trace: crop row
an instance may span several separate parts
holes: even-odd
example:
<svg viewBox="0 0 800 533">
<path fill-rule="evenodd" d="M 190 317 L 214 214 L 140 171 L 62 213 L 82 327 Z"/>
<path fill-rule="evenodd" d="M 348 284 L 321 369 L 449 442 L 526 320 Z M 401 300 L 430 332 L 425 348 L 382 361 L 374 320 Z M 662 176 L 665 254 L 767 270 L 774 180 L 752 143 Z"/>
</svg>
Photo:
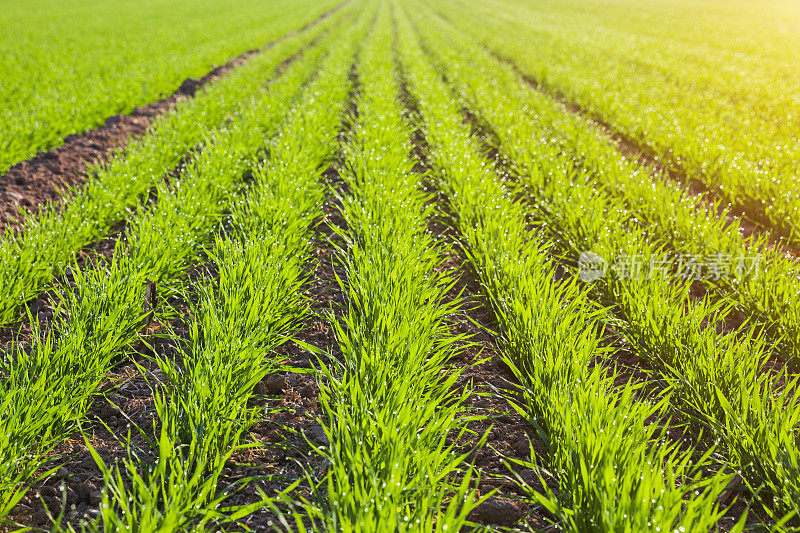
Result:
<svg viewBox="0 0 800 533">
<path fill-rule="evenodd" d="M 12 353 L 4 355 L 1 374 L 3 378 L 0 448 L 3 516 L 20 499 L 34 473 L 45 464 L 49 453 L 78 427 L 112 364 L 138 339 L 143 322 L 144 288 L 153 281 L 162 298 L 175 290 L 178 279 L 200 256 L 226 212 L 242 193 L 244 179 L 264 156 L 265 143 L 275 134 L 303 85 L 317 68 L 331 33 L 318 46 L 308 49 L 271 84 L 268 91 L 259 90 L 240 102 L 242 106 L 219 130 L 207 136 L 204 150 L 191 158 L 184 167 L 180 180 L 173 184 L 160 183 L 156 207 L 131 218 L 124 237 L 118 241 L 112 258 L 84 270 L 73 270 L 73 284 L 61 286 L 59 290 L 62 301 L 56 314 L 60 317 L 28 351 L 18 344 Z"/>
<path fill-rule="evenodd" d="M 726 461 L 735 472 L 740 470 L 748 487 L 777 518 L 796 510 L 798 451 L 795 440 L 800 412 L 796 406 L 797 379 L 786 380 L 786 373 L 771 374 L 765 366 L 771 354 L 757 330 L 744 326 L 727 333 L 719 333 L 726 327 L 727 309 L 707 297 L 696 301 L 688 297 L 690 282 L 677 282 L 669 275 L 624 276 L 611 271 L 588 287 L 593 298 L 609 311 L 612 324 L 629 350 L 641 358 L 657 378 L 664 380 L 669 387 L 669 404 L 708 430 L 727 448 Z M 520 82 L 481 54 L 476 48 L 437 27 L 437 35 L 447 35 L 451 46 L 442 63 L 451 82 L 468 94 L 467 101 L 500 133 L 502 151 L 514 162 L 520 161 L 526 187 L 522 195 L 535 194 L 533 216 L 542 222 L 554 245 L 553 251 L 574 260 L 585 250 L 600 250 L 612 256 L 619 253 L 636 254 L 645 258 L 656 257 L 665 247 L 649 232 L 639 231 L 630 222 L 627 204 L 601 192 L 592 182 L 565 171 L 563 164 L 540 145 L 531 147 L 524 141 L 541 135 L 521 112 L 530 101 Z M 421 28 L 430 49 L 443 50 L 430 25 Z"/>
<path fill-rule="evenodd" d="M 167 2 L 152 0 L 144 3 L 127 1 L 123 4 L 101 1 L 86 5 L 48 0 L 34 5 L 6 5 L 0 14 L 0 24 L 5 30 L 0 38 L 0 54 L 4 59 L 0 75 L 5 80 L 0 91 L 0 175 L 16 163 L 60 144 L 64 136 L 84 131 L 100 124 L 108 117 L 131 110 L 174 91 L 185 77 L 201 77 L 216 64 L 221 64 L 249 49 L 257 48 L 307 24 L 335 6 L 334 1 L 298 3 L 278 0 L 266 4 L 248 0 Z"/>
<path fill-rule="evenodd" d="M 493 2 L 469 10 L 463 1 L 437 2 L 438 10 L 452 20 L 467 35 L 485 44 L 498 54 L 513 61 L 523 72 L 581 105 L 668 166 L 698 181 L 796 245 L 800 236 L 800 199 L 796 191 L 796 163 L 800 147 L 796 127 L 797 90 L 790 65 L 797 65 L 796 36 L 781 35 L 773 29 L 781 17 L 796 17 L 785 12 L 789 4 L 771 3 L 770 8 L 744 16 L 727 4 L 713 16 L 713 30 L 697 32 L 702 23 L 694 19 L 680 38 L 675 34 L 658 38 L 634 35 L 657 25 L 643 24 L 638 28 L 630 24 L 610 30 L 618 22 L 595 23 L 604 16 L 589 5 L 579 18 L 583 31 L 575 27 L 575 17 L 568 15 L 568 8 L 550 10 L 548 21 L 542 26 L 540 8 L 517 2 Z M 746 16 L 747 31 L 728 34 L 728 40 L 709 49 L 707 36 L 720 34 L 720 29 L 743 24 Z M 663 2 L 650 7 L 651 14 L 674 17 Z M 464 11 L 467 16 L 453 17 L 452 13 Z M 785 47 L 775 46 L 776 40 L 783 40 Z"/>
<path fill-rule="evenodd" d="M 113 226 L 137 211 L 145 208 L 143 203 L 152 189 L 160 184 L 175 169 L 179 174 L 182 166 L 196 154 L 202 153 L 213 138 L 223 132 L 234 114 L 241 111 L 241 106 L 263 91 L 263 86 L 283 61 L 323 35 L 343 19 L 346 13 L 340 12 L 305 32 L 285 39 L 263 53 L 258 55 L 193 99 L 179 104 L 175 112 L 158 119 L 144 137 L 134 142 L 110 160 L 106 166 L 95 168 L 92 172 L 96 174 L 81 191 L 69 199 L 63 209 L 47 208 L 28 218 L 22 235 L 6 235 L 6 239 L 0 242 L 0 284 L 4 289 L 0 297 L 0 324 L 17 318 L 20 307 L 52 285 L 53 277 L 63 274 L 81 248 L 107 235 Z"/>
</svg>

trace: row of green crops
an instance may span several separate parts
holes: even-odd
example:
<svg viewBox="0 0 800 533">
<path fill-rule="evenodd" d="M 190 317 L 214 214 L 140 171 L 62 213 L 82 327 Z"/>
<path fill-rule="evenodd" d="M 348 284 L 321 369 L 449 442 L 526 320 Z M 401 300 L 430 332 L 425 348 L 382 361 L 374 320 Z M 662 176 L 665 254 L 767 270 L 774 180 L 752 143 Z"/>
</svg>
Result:
<svg viewBox="0 0 800 533">
<path fill-rule="evenodd" d="M 411 92 L 415 95 L 435 182 L 444 194 L 461 249 L 478 278 L 483 294 L 497 321 L 499 344 L 525 390 L 518 407 L 540 430 L 547 449 L 547 468 L 556 479 L 557 490 L 531 494 L 553 514 L 561 526 L 573 531 L 610 531 L 621 526 L 630 531 L 712 530 L 721 515 L 715 501 L 728 480 L 723 476 L 702 476 L 709 457 L 695 458 L 692 451 L 680 452 L 676 443 L 667 443 L 657 425 L 648 421 L 664 407 L 664 402 L 653 404 L 637 401 L 635 384 L 614 388 L 615 374 L 606 374 L 602 366 L 589 367 L 592 359 L 612 357 L 610 351 L 601 347 L 585 292 L 574 280 L 556 284 L 555 266 L 548 258 L 549 249 L 534 241 L 527 228 L 526 205 L 510 197 L 493 165 L 481 155 L 478 141 L 472 138 L 444 82 L 413 41 L 408 23 L 402 20 L 403 54 Z"/>
<path fill-rule="evenodd" d="M 79 133 L 102 123 L 107 116 L 131 111 L 135 106 L 149 103 L 174 91 L 186 77 L 202 77 L 216 64 L 220 65 L 249 49 L 258 48 L 309 23 L 338 4 L 335 0 L 294 2 L 283 0 L 169 1 L 160 0 L 112 2 L 97 0 L 77 3 L 46 0 L 35 4 L 5 2 L 0 10 L 0 55 L 4 58 L 0 71 L 3 82 L 0 86 L 0 175 L 12 165 L 46 149 L 59 145 L 67 134 Z"/>
<path fill-rule="evenodd" d="M 329 463 L 326 475 L 315 484 L 314 498 L 297 511 L 297 528 L 306 516 L 319 531 L 459 531 L 476 501 L 468 487 L 472 472 L 459 472 L 464 456 L 458 455 L 449 439 L 463 433 L 463 402 L 470 390 L 453 390 L 459 373 L 442 372 L 442 365 L 458 351 L 459 336 L 449 333 L 446 319 L 457 310 L 457 303 L 445 303 L 445 295 L 453 283 L 451 275 L 436 271 L 442 258 L 426 228 L 429 211 L 409 154 L 410 129 L 404 120 L 398 100 L 398 84 L 391 57 L 391 29 L 388 5 L 384 2 L 373 32 L 367 37 L 358 64 L 359 91 L 357 103 L 358 115 L 343 150 L 344 164 L 341 175 L 340 212 L 346 226 L 337 230 L 341 241 L 337 254 L 341 269 L 340 287 L 348 302 L 342 317 L 332 317 L 342 358 L 324 366 L 320 400 L 323 411 L 323 427 L 330 444 L 320 450 Z"/>
<path fill-rule="evenodd" d="M 86 440 L 105 477 L 98 516 L 84 527 L 94 531 L 240 530 L 254 513 L 271 513 L 285 529 L 329 531 L 451 531 L 471 528 L 471 512 L 490 502 L 471 459 L 494 433 L 471 433 L 473 391 L 460 362 L 477 339 L 453 331 L 467 309 L 455 286 L 474 287 L 491 320 L 485 335 L 513 373 L 517 389 L 507 394 L 508 409 L 531 423 L 543 448 L 533 443 L 505 482 L 559 528 L 572 531 L 738 531 L 762 519 L 771 530 L 800 530 L 800 378 L 796 375 L 800 342 L 799 269 L 764 236 L 746 239 L 730 208 L 687 194 L 679 185 L 624 157 L 591 123 L 530 83 L 499 55 L 533 58 L 509 44 L 483 27 L 515 33 L 531 27 L 532 0 L 488 0 L 474 7 L 458 0 L 357 0 L 270 48 L 155 123 L 151 132 L 114 156 L 61 210 L 47 208 L 0 244 L 0 321 L 19 319 L 25 303 L 53 286 L 54 319 L 40 326 L 34 313 L 23 316 L 35 332 L 0 354 L 0 523 L 24 495 L 60 467 L 59 445 L 93 427 L 86 417 L 116 364 L 132 356 L 153 396 L 152 427 L 139 427 L 139 445 L 128 441 L 128 460 L 106 465 Z M 324 437 L 309 443 L 320 462 L 301 479 L 280 479 L 281 492 L 264 493 L 253 478 L 231 480 L 222 473 L 251 447 L 270 446 L 250 431 L 273 416 L 256 395 L 257 384 L 285 365 L 284 346 L 310 322 L 316 231 L 323 215 L 332 227 L 332 267 L 342 305 L 322 312 L 334 334 L 329 346 L 298 346 L 323 355 L 315 362 Z M 136 354 L 153 337 L 145 302 L 147 287 L 156 287 L 168 350 Z M 75 254 L 123 222 L 113 254 L 75 265 Z M 699 57 L 696 35 L 674 41 L 678 58 Z M 740 112 L 736 99 L 717 79 L 708 79 L 708 90 Z M 635 60 L 668 74 L 678 68 L 677 58 L 655 63 L 637 50 Z M 463 20 L 475 25 L 491 6 L 507 10 L 465 33 Z M 554 20 L 588 0 L 547 7 Z M 779 50 L 746 49 L 754 57 L 777 57 Z M 633 16 L 637 20 L 664 7 L 658 3 Z M 464 271 L 450 269 L 455 253 L 464 260 Z M 725 44 L 712 38 L 701 46 L 713 51 Z M 686 272 L 688 258 L 706 271 Z M 282 410 L 298 390 L 286 390 Z M 612 11 L 630 0 L 611 0 Z M 629 46 L 610 39 L 617 51 Z"/>
<path fill-rule="evenodd" d="M 800 143 L 797 109 L 800 99 L 795 73 L 800 65 L 798 26 L 800 18 L 795 2 L 774 0 L 756 5 L 734 0 L 697 4 L 658 1 L 645 6 L 626 0 L 616 0 L 611 6 L 591 0 L 578 0 L 553 6 L 534 0 L 492 0 L 476 6 L 457 0 L 437 1 L 437 9 L 454 22 L 465 34 L 486 44 L 500 56 L 512 60 L 524 73 L 581 106 L 670 167 L 702 183 L 726 200 L 746 210 L 756 220 L 768 223 L 773 230 L 796 246 L 800 239 L 800 203 L 796 183 Z"/>
<path fill-rule="evenodd" d="M 333 45 L 317 76 L 288 117 L 284 126 L 269 144 L 269 156 L 253 167 L 254 183 L 244 200 L 234 204 L 226 230 L 219 235 L 209 255 L 216 273 L 196 285 L 192 291 L 198 295 L 189 342 L 179 361 L 161 356 L 156 358 L 165 378 L 164 391 L 155 390 L 156 413 L 160 426 L 154 445 L 154 462 L 129 460 L 122 468 L 104 468 L 106 481 L 100 517 L 92 528 L 134 531 L 170 531 L 221 527 L 221 523 L 246 516 L 264 503 L 235 508 L 224 505 L 232 489 L 220 490 L 221 471 L 234 452 L 252 444 L 243 439 L 262 412 L 247 402 L 254 396 L 253 387 L 283 361 L 273 352 L 301 326 L 308 310 L 302 291 L 305 279 L 304 266 L 310 255 L 310 230 L 319 213 L 324 191 L 317 179 L 333 153 L 348 92 L 348 71 L 357 44 L 372 16 L 364 10 L 350 33 Z"/>
<path fill-rule="evenodd" d="M 179 278 L 199 257 L 225 213 L 242 192 L 244 180 L 256 162 L 263 158 L 268 139 L 275 134 L 303 85 L 317 69 L 327 43 L 335 39 L 337 33 L 331 33 L 316 46 L 306 50 L 300 59 L 290 64 L 279 78 L 265 91 L 257 91 L 242 103 L 240 111 L 232 115 L 225 125 L 207 136 L 204 150 L 188 161 L 175 185 L 160 184 L 156 208 L 131 218 L 124 238 L 118 241 L 112 258 L 85 270 L 74 270 L 74 285 L 60 286 L 62 301 L 58 314 L 61 318 L 28 350 L 19 345 L 10 353 L 3 354 L 0 378 L 3 382 L 0 417 L 0 516 L 6 515 L 23 494 L 33 474 L 45 463 L 48 452 L 70 435 L 80 423 L 111 365 L 137 338 L 143 319 L 144 289 L 149 279 L 155 282 L 162 298 L 174 289 Z"/>
<path fill-rule="evenodd" d="M 690 281 L 675 283 L 674 278 L 659 275 L 625 276 L 610 271 L 589 286 L 590 294 L 611 313 L 612 324 L 629 350 L 644 360 L 656 378 L 667 382 L 670 405 L 707 430 L 725 446 L 724 454 L 715 458 L 725 467 L 741 472 L 747 487 L 762 500 L 767 511 L 777 519 L 797 510 L 798 486 L 796 482 L 800 464 L 797 437 L 800 421 L 797 380 L 782 372 L 775 375 L 764 368 L 771 354 L 757 330 L 746 326 L 723 334 L 731 310 L 708 297 L 694 301 L 689 296 Z M 527 91 L 519 91 L 519 80 L 510 78 L 461 47 L 452 47 L 458 36 L 443 31 L 441 26 L 429 24 L 420 27 L 431 50 L 441 50 L 445 39 L 451 44 L 444 65 L 451 82 L 472 96 L 466 99 L 501 132 L 501 148 L 510 159 L 527 162 L 521 166 L 528 189 L 521 194 L 536 194 L 533 216 L 542 222 L 554 245 L 553 252 L 576 261 L 583 250 L 597 250 L 611 256 L 623 253 L 640 255 L 645 261 L 664 255 L 664 243 L 631 224 L 627 204 L 614 197 L 604 195 L 588 180 L 577 179 L 545 150 L 530 149 L 525 141 L 536 136 L 520 113 L 526 103 Z M 665 271 L 670 275 L 674 268 L 667 266 Z"/>
<path fill-rule="evenodd" d="M 224 129 L 233 116 L 254 96 L 260 94 L 272 74 L 283 61 L 323 35 L 342 20 L 350 10 L 343 10 L 305 32 L 286 39 L 260 54 L 192 100 L 181 103 L 174 113 L 170 113 L 155 122 L 148 134 L 119 153 L 105 167 L 96 169 L 97 174 L 62 210 L 46 209 L 27 220 L 24 235 L 5 238 L 0 245 L 0 322 L 5 323 L 16 318 L 21 306 L 51 285 L 54 276 L 61 275 L 74 259 L 74 254 L 83 247 L 108 234 L 112 226 L 132 214 L 140 205 L 151 189 L 161 183 L 165 176 L 196 153 L 202 153 L 212 137 Z"/>
<path fill-rule="evenodd" d="M 526 176 L 539 208 L 570 216 L 579 215 L 547 205 L 547 201 L 560 201 L 564 194 L 572 194 L 573 183 L 584 183 L 588 203 L 594 202 L 602 208 L 593 215 L 592 239 L 583 250 L 601 255 L 608 265 L 614 264 L 613 250 L 602 250 L 602 233 L 614 230 L 618 219 L 634 231 L 644 232 L 652 242 L 665 248 L 657 253 L 660 259 L 669 254 L 671 260 L 696 261 L 699 276 L 709 288 L 720 293 L 740 312 L 767 330 L 767 334 L 779 345 L 781 356 L 788 361 L 800 353 L 800 306 L 796 297 L 800 289 L 800 270 L 795 261 L 760 241 L 749 242 L 740 235 L 738 223 L 728 223 L 725 210 L 718 214 L 715 208 L 661 180 L 653 180 L 647 169 L 627 161 L 599 135 L 547 96 L 529 91 L 519 76 L 454 29 L 449 27 L 450 35 L 470 51 L 475 67 L 461 71 L 464 77 L 491 75 L 508 91 L 509 98 L 503 99 L 469 91 L 464 95 L 498 137 L 496 141 Z M 635 249 L 625 251 L 630 259 L 649 266 L 647 256 Z M 451 68 L 459 68 L 459 54 L 451 53 L 442 60 Z M 498 94 L 498 86 L 485 85 L 485 94 Z M 570 179 L 555 179 L 562 174 Z M 550 188 L 549 196 L 542 190 Z"/>
</svg>

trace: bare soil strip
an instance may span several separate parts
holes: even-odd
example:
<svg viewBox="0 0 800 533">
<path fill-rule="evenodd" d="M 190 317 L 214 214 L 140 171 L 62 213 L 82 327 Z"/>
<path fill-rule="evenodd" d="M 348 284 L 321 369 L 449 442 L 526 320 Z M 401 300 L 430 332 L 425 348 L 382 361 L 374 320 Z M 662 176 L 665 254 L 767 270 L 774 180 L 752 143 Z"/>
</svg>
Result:
<svg viewBox="0 0 800 533">
<path fill-rule="evenodd" d="M 493 494 L 470 514 L 469 519 L 479 524 L 490 526 L 513 527 L 523 523 L 530 529 L 548 526 L 547 518 L 541 509 L 525 501 L 525 493 L 513 476 L 519 476 L 530 486 L 542 489 L 538 476 L 531 470 L 519 467 L 514 461 L 529 461 L 531 445 L 539 458 L 544 460 L 545 448 L 536 433 L 536 428 L 511 408 L 506 397 L 514 397 L 518 386 L 514 374 L 503 360 L 493 338 L 494 318 L 482 301 L 480 287 L 472 269 L 456 251 L 457 236 L 448 221 L 450 214 L 437 188 L 423 176 L 430 170 L 426 153 L 428 146 L 422 129 L 415 129 L 411 137 L 412 156 L 417 162 L 416 170 L 422 178 L 425 192 L 432 194 L 432 202 L 435 206 L 434 215 L 428 222 L 428 231 L 437 241 L 444 259 L 438 268 L 454 273 L 456 283 L 447 296 L 448 303 L 460 298 L 459 313 L 450 320 L 451 333 L 467 335 L 469 344 L 457 360 L 449 361 L 452 370 L 462 370 L 457 387 L 470 387 L 473 391 L 466 404 L 466 415 L 476 418 L 467 425 L 470 432 L 465 441 L 458 443 L 464 451 L 472 449 L 483 434 L 487 434 L 487 442 L 471 458 L 479 476 L 478 495 Z M 419 110 L 402 74 L 402 65 L 396 61 L 396 67 L 400 73 L 400 100 L 415 123 L 419 124 Z"/>
<path fill-rule="evenodd" d="M 529 469 L 519 467 L 514 461 L 529 461 L 531 444 L 540 460 L 545 460 L 545 447 L 537 436 L 535 427 L 512 409 L 506 397 L 516 395 L 516 378 L 502 359 L 491 332 L 494 326 L 494 319 L 482 301 L 480 287 L 470 267 L 454 249 L 442 253 L 445 259 L 439 268 L 455 273 L 456 284 L 448 295 L 448 302 L 460 298 L 462 303 L 459 311 L 450 324 L 453 334 L 467 334 L 470 344 L 461 354 L 459 359 L 450 361 L 452 370 L 462 370 L 457 387 L 470 387 L 473 391 L 466 404 L 466 415 L 478 418 L 467 425 L 472 434 L 460 445 L 465 451 L 473 448 L 480 437 L 488 432 L 486 444 L 471 457 L 480 478 L 478 492 L 482 496 L 492 493 L 491 497 L 472 512 L 468 518 L 478 524 L 510 527 L 524 524 L 530 528 L 541 528 L 547 525 L 546 515 L 538 508 L 525 501 L 525 494 L 509 467 L 530 486 L 542 489 L 536 473 Z M 429 232 L 444 246 L 451 245 L 456 238 L 444 217 L 437 216 L 429 222 Z M 442 205 L 439 201 L 437 213 L 441 213 Z"/>
<path fill-rule="evenodd" d="M 46 152 L 41 152 L 29 160 L 14 164 L 0 179 L 0 234 L 7 228 L 19 229 L 25 221 L 19 220 L 19 208 L 24 208 L 31 213 L 35 213 L 49 202 L 59 205 L 68 197 L 70 188 L 79 188 L 89 176 L 88 171 L 92 165 L 105 163 L 115 150 L 124 147 L 132 140 L 144 135 L 153 121 L 176 106 L 181 101 L 192 98 L 200 89 L 214 82 L 255 55 L 294 35 L 301 33 L 319 23 L 343 7 L 347 0 L 313 21 L 258 49 L 250 50 L 213 69 L 200 79 L 188 78 L 169 96 L 142 107 L 136 107 L 129 115 L 119 114 L 107 118 L 104 125 L 86 132 L 65 137 L 63 145 Z"/>
<path fill-rule="evenodd" d="M 318 401 L 319 383 L 317 356 L 295 343 L 288 343 L 281 350 L 292 370 L 269 376 L 262 384 L 266 393 L 272 396 L 265 401 L 267 416 L 253 428 L 253 437 L 264 443 L 263 447 L 254 449 L 244 460 L 244 476 L 263 476 L 263 479 L 252 482 L 270 496 L 274 496 L 307 475 L 318 481 L 325 475 L 325 460 L 314 451 L 312 446 L 325 446 L 329 443 L 320 423 L 323 413 Z M 313 260 L 309 266 L 306 292 L 311 310 L 311 315 L 305 326 L 294 338 L 321 351 L 320 359 L 327 364 L 342 358 L 334 330 L 330 322 L 346 313 L 347 304 L 336 277 L 346 276 L 337 262 L 334 243 L 338 240 L 335 229 L 343 226 L 344 222 L 339 215 L 338 199 L 328 194 L 322 207 L 322 218 L 313 233 Z M 259 530 L 267 530 L 272 523 L 277 523 L 278 519 L 270 509 L 264 509 L 245 518 L 247 526 Z M 239 505 L 258 501 L 258 493 L 249 489 L 235 496 L 231 502 Z M 298 502 L 298 496 L 313 499 L 309 484 L 302 482 L 291 499 Z M 338 183 L 338 171 L 332 166 L 325 174 L 325 181 L 330 184 Z"/>
</svg>

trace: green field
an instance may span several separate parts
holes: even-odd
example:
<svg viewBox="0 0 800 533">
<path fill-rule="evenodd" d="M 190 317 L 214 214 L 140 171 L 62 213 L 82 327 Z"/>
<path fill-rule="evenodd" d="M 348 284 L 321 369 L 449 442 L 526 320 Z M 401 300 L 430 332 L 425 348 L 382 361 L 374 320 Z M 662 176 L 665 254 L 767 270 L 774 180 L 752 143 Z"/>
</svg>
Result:
<svg viewBox="0 0 800 533">
<path fill-rule="evenodd" d="M 170 2 L 159 0 L 109 2 L 105 0 L 91 0 L 81 3 L 46 0 L 27 3 L 4 0 L 0 4 L 0 55 L 3 59 L 0 71 L 0 173 L 39 152 L 60 145 L 66 135 L 81 132 L 101 124 L 108 116 L 129 112 L 136 106 L 149 103 L 176 90 L 186 77 L 199 78 L 213 68 L 252 48 L 260 48 L 289 31 L 298 29 L 337 4 L 333 1 L 241 0 L 182 0 Z"/>
<path fill-rule="evenodd" d="M 797 192 L 798 162 L 800 158 L 800 87 L 795 73 L 800 60 L 800 4 L 789 0 L 759 3 L 739 1 L 719 2 L 658 1 L 645 3 L 623 0 L 608 2 L 581 0 L 551 4 L 535 1 L 486 1 L 476 6 L 466 1 L 436 1 L 433 8 L 462 32 L 479 41 L 552 93 L 585 110 L 590 117 L 600 120 L 667 167 L 698 181 L 795 245 L 800 241 L 800 197 Z"/>
<path fill-rule="evenodd" d="M 576 0 L 353 0 L 343 3 L 233 1 L 119 5 L 98 1 L 9 8 L 1 15 L 19 37 L 1 37 L 12 57 L 34 50 L 43 66 L 17 61 L 3 64 L 15 86 L 0 85 L 1 122 L 16 132 L 3 153 L 7 166 L 113 115 L 167 94 L 185 78 L 255 47 L 264 49 L 155 119 L 147 131 L 90 168 L 81 185 L 34 213 L 0 243 L 0 530 L 89 531 L 553 531 L 596 532 L 800 531 L 800 198 L 797 194 L 800 8 L 796 2 Z M 69 16 L 86 26 L 68 35 L 57 28 Z"/>
</svg>

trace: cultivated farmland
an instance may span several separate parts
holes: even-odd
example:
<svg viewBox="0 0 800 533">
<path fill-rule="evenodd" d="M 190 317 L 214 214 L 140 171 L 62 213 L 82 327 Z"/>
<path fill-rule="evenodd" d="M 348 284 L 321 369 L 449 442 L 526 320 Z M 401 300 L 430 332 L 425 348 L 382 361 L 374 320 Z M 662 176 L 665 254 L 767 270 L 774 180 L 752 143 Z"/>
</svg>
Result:
<svg viewBox="0 0 800 533">
<path fill-rule="evenodd" d="M 5 6 L 0 90 L 0 224 L 0 530 L 62 531 L 800 531 L 800 286 L 797 182 L 800 12 L 789 0 L 682 2 L 495 0 L 199 1 L 93 2 Z"/>
</svg>

